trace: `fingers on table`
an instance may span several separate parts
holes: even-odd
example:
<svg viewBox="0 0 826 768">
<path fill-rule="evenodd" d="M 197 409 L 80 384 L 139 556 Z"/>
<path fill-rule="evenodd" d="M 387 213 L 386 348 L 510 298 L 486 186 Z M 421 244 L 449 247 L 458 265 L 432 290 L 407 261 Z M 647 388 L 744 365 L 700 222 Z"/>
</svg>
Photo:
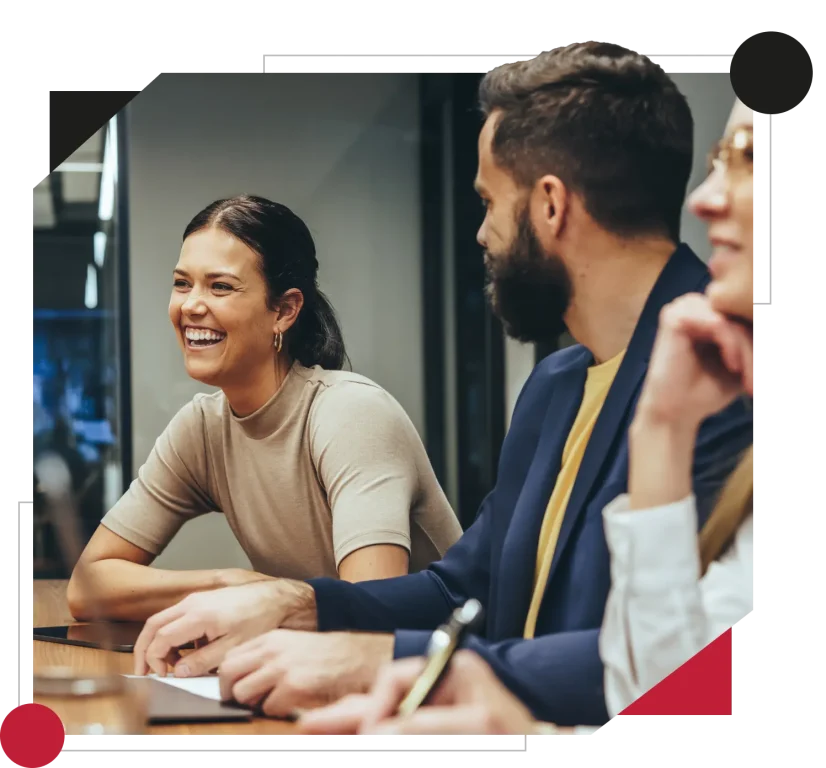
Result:
<svg viewBox="0 0 826 768">
<path fill-rule="evenodd" d="M 237 683 L 261 668 L 265 662 L 260 650 L 260 644 L 254 641 L 238 646 L 226 655 L 219 668 L 221 698 L 228 700 L 235 698 L 235 687 Z M 249 685 L 241 688 L 242 695 L 250 690 Z"/>
<path fill-rule="evenodd" d="M 394 714 L 424 668 L 424 659 L 418 658 L 411 658 L 398 661 L 383 667 L 379 672 L 363 714 L 364 727 L 369 727 Z"/>
<path fill-rule="evenodd" d="M 175 665 L 174 674 L 179 677 L 194 677 L 208 674 L 219 667 L 227 654 L 235 645 L 236 641 L 229 637 L 225 636 L 204 644 L 199 644 L 196 649 L 180 657 L 180 661 Z"/>
<path fill-rule="evenodd" d="M 143 675 L 150 671 L 154 671 L 147 662 L 147 650 L 155 640 L 159 630 L 182 615 L 184 611 L 180 603 L 150 617 L 146 622 L 138 637 L 134 649 L 134 674 Z"/>
<path fill-rule="evenodd" d="M 155 630 L 151 639 L 148 643 L 144 655 L 144 662 L 155 672 L 159 674 L 166 671 L 162 669 L 164 661 L 173 650 L 202 637 L 205 634 L 201 619 L 197 614 L 187 613 L 177 617 L 173 614 Z"/>
<path fill-rule="evenodd" d="M 370 695 L 361 694 L 351 694 L 329 706 L 303 713 L 298 722 L 299 731 L 306 734 L 317 734 L 344 735 L 357 734 L 362 725 L 366 713 L 371 707 Z"/>
</svg>

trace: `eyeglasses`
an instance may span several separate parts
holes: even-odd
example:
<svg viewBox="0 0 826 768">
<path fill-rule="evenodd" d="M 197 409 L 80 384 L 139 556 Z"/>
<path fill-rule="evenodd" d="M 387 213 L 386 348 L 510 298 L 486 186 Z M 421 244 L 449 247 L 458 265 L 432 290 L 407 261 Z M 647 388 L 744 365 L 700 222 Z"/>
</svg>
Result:
<svg viewBox="0 0 826 768">
<path fill-rule="evenodd" d="M 742 126 L 718 143 L 710 154 L 708 160 L 708 170 L 709 174 L 716 170 L 733 174 L 751 174 L 753 169 L 753 135 L 751 127 Z"/>
</svg>

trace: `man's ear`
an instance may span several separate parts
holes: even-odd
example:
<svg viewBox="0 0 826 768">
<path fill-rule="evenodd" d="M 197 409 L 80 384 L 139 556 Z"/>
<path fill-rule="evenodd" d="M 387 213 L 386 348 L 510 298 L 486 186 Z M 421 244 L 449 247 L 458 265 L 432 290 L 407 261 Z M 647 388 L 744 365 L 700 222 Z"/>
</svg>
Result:
<svg viewBox="0 0 826 768">
<path fill-rule="evenodd" d="M 531 204 L 533 221 L 538 222 L 543 235 L 552 239 L 558 239 L 564 228 L 570 206 L 570 194 L 566 186 L 559 177 L 548 174 L 538 180 L 533 190 Z"/>
</svg>

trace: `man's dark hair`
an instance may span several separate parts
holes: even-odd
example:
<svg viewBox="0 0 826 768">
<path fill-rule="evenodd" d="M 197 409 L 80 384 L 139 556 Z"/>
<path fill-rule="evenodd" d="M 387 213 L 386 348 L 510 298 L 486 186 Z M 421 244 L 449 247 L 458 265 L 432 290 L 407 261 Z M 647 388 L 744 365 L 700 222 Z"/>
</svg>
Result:
<svg viewBox="0 0 826 768">
<path fill-rule="evenodd" d="M 545 174 L 555 175 L 572 191 L 580 195 L 590 216 L 607 230 L 622 236 L 661 233 L 679 242 L 680 217 L 692 165 L 693 149 L 693 119 L 686 99 L 663 70 L 646 57 L 614 44 L 587 42 L 547 51 L 530 60 L 503 65 L 489 72 L 480 83 L 479 98 L 485 116 L 500 110 L 491 149 L 498 165 L 512 174 L 518 184 L 530 187 Z"/>
</svg>

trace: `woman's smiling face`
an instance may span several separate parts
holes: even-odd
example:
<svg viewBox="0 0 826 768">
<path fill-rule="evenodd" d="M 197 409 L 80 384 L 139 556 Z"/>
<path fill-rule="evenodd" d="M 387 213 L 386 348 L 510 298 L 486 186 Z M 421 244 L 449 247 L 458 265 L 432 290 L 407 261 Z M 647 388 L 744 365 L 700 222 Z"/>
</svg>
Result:
<svg viewBox="0 0 826 768">
<path fill-rule="evenodd" d="M 753 315 L 753 148 L 752 140 L 753 112 L 738 101 L 732 111 L 715 165 L 705 182 L 693 192 L 689 199 L 689 209 L 709 225 L 708 235 L 714 249 L 709 266 L 713 278 L 706 292 L 713 307 L 721 313 L 750 321 Z"/>
<path fill-rule="evenodd" d="M 259 271 L 259 256 L 244 243 L 221 229 L 213 226 L 193 233 L 183 243 L 179 259 L 173 274 L 173 287 L 168 312 L 183 351 L 187 373 L 194 379 L 215 387 L 237 386 L 263 366 L 272 365 L 277 313 L 269 308 L 266 282 Z"/>
</svg>

